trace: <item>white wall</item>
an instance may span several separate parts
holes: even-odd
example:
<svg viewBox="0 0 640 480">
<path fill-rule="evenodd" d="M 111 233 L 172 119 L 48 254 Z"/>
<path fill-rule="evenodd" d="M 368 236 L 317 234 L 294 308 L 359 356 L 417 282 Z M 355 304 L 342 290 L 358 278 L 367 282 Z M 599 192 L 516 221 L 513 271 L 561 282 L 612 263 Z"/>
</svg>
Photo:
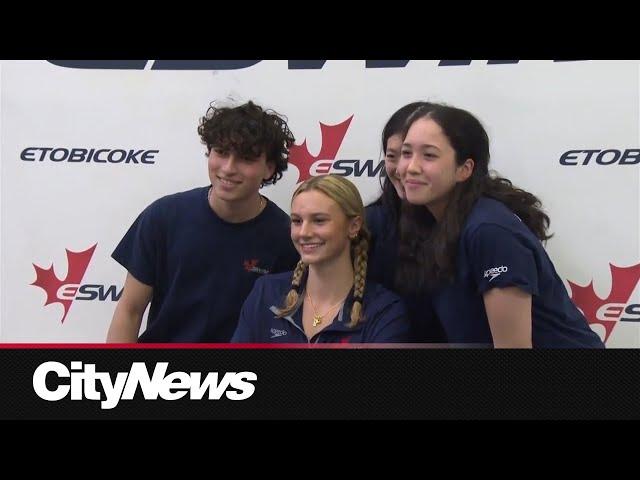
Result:
<svg viewBox="0 0 640 480">
<path fill-rule="evenodd" d="M 598 165 L 593 157 L 589 165 L 563 166 L 558 160 L 566 150 L 640 149 L 640 61 L 521 61 L 515 64 L 492 65 L 480 60 L 465 66 L 442 66 L 435 61 L 412 61 L 402 68 L 365 68 L 365 61 L 327 61 L 322 70 L 289 70 L 287 61 L 264 61 L 247 68 L 232 70 L 150 70 L 134 70 L 66 68 L 44 61 L 3 61 L 0 65 L 0 146 L 1 178 L 0 293 L 0 340 L 4 342 L 103 342 L 116 302 L 74 299 L 63 324 L 63 304 L 45 305 L 45 290 L 31 284 L 37 279 L 32 263 L 47 269 L 53 262 L 59 280 L 67 276 L 66 249 L 78 252 L 98 244 L 80 284 L 122 287 L 126 271 L 109 257 L 112 250 L 141 210 L 159 196 L 208 184 L 205 153 L 195 129 L 211 100 L 254 101 L 286 115 L 299 144 L 305 139 L 312 156 L 321 150 L 320 123 L 335 125 L 353 116 L 336 159 L 380 160 L 379 136 L 386 120 L 398 107 L 415 100 L 443 101 L 469 110 L 482 120 L 492 140 L 492 167 L 518 185 L 540 196 L 551 218 L 551 229 L 556 235 L 546 246 L 562 279 L 584 286 L 593 280 L 595 293 L 605 300 L 613 289 L 609 264 L 624 267 L 640 265 L 640 165 Z M 21 160 L 21 153 L 28 147 L 158 150 L 154 164 L 79 163 Z M 608 347 L 640 347 L 640 323 L 617 318 L 640 319 L 640 313 L 613 315 Z M 262 191 L 288 212 L 291 193 L 298 180 L 298 170 L 293 164 L 279 183 Z M 598 304 L 640 305 L 639 272 L 617 280 L 616 285 L 627 282 L 634 291 L 629 298 L 612 297 Z M 348 177 L 356 183 L 367 202 L 379 195 L 378 177 Z M 593 324 L 594 330 L 604 335 L 603 325 Z"/>
</svg>

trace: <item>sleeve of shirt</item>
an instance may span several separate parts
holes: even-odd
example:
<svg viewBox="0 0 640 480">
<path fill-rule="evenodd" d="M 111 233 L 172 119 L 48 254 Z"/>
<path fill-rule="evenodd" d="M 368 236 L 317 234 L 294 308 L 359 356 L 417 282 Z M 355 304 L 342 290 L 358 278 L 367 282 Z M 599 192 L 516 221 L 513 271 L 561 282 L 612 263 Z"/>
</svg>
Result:
<svg viewBox="0 0 640 480">
<path fill-rule="evenodd" d="M 126 268 L 128 272 L 141 282 L 151 286 L 155 285 L 159 245 L 161 241 L 161 226 L 159 222 L 159 211 L 155 203 L 145 209 L 136 219 L 112 253 L 112 258 Z"/>
<path fill-rule="evenodd" d="M 402 301 L 398 298 L 377 313 L 376 317 L 368 320 L 373 322 L 370 331 L 363 340 L 366 343 L 403 343 L 409 341 L 409 323 L 406 309 Z"/>
<path fill-rule="evenodd" d="M 516 233 L 498 225 L 488 224 L 479 226 L 471 235 L 468 240 L 467 250 L 471 271 L 476 284 L 478 293 L 482 294 L 493 288 L 517 287 L 532 295 L 538 295 L 538 280 L 537 267 L 534 252 L 528 244 L 526 239 Z"/>
<path fill-rule="evenodd" d="M 248 296 L 245 300 L 241 309 L 239 320 L 235 331 L 230 341 L 232 343 L 255 343 L 259 342 L 258 338 L 259 336 L 257 331 L 259 319 L 259 310 L 262 300 L 264 290 L 263 285 L 263 276 L 257 280 Z"/>
</svg>

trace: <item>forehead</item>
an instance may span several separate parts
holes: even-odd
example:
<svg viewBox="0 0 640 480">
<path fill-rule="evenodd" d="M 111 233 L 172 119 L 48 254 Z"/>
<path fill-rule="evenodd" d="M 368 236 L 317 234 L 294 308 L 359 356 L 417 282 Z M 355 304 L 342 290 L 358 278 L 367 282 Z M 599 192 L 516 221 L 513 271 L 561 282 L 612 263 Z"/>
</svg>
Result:
<svg viewBox="0 0 640 480">
<path fill-rule="evenodd" d="M 438 146 L 449 145 L 449 141 L 442 129 L 435 121 L 429 118 L 420 118 L 411 125 L 404 140 L 404 144 L 408 144 L 418 146 L 425 144 L 430 144 Z"/>
<path fill-rule="evenodd" d="M 266 162 L 268 161 L 267 157 L 266 152 L 262 151 L 246 149 L 238 149 L 230 145 L 222 145 L 214 144 L 209 153 L 210 158 L 217 159 L 220 155 L 217 150 L 222 150 L 225 154 L 229 154 L 259 163 L 263 161 Z"/>
<path fill-rule="evenodd" d="M 292 201 L 291 214 L 302 214 L 327 213 L 329 214 L 337 212 L 341 210 L 338 204 L 332 199 L 323 193 L 317 190 L 310 190 L 299 193 Z"/>
<path fill-rule="evenodd" d="M 222 148 L 237 151 L 251 151 L 258 155 L 266 150 L 266 145 L 262 142 L 255 139 L 246 139 L 236 133 L 230 132 L 232 133 L 223 132 L 225 133 L 219 133 L 215 138 L 211 139 L 211 145 L 218 148 Z"/>
<path fill-rule="evenodd" d="M 402 144 L 402 137 L 400 133 L 392 135 L 387 139 L 387 149 L 395 149 L 399 148 Z"/>
</svg>

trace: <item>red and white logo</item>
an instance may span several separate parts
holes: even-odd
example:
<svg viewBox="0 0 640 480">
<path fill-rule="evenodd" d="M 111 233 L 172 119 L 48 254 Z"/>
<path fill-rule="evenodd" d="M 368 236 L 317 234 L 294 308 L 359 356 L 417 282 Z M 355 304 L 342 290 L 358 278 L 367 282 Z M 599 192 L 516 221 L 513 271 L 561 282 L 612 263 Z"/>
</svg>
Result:
<svg viewBox="0 0 640 480">
<path fill-rule="evenodd" d="M 295 145 L 291 146 L 290 151 L 289 162 L 296 166 L 299 172 L 298 184 L 313 176 L 329 173 L 351 122 L 353 115 L 337 125 L 327 125 L 320 122 L 321 136 L 321 148 L 319 153 L 315 157 L 308 152 L 306 137 L 301 145 Z"/>
<path fill-rule="evenodd" d="M 627 267 L 620 267 L 610 264 L 612 284 L 609 296 L 605 299 L 600 298 L 593 289 L 593 280 L 587 286 L 581 286 L 568 281 L 571 288 L 571 299 L 582 311 L 589 323 L 602 325 L 605 330 L 604 342 L 606 342 L 619 321 L 640 322 L 640 304 L 630 303 L 631 296 L 640 281 L 640 264 Z"/>
<path fill-rule="evenodd" d="M 267 274 L 270 273 L 269 270 L 259 267 L 259 259 L 248 259 L 243 261 L 243 267 L 245 271 L 250 272 L 263 274 Z"/>
<path fill-rule="evenodd" d="M 86 250 L 79 252 L 75 252 L 65 249 L 67 257 L 68 267 L 67 274 L 64 279 L 60 279 L 55 275 L 53 263 L 47 270 L 33 263 L 36 274 L 36 278 L 32 285 L 42 288 L 46 294 L 46 301 L 44 306 L 55 303 L 61 303 L 64 309 L 63 315 L 61 321 L 63 323 L 68 313 L 91 259 L 97 244 Z"/>
</svg>

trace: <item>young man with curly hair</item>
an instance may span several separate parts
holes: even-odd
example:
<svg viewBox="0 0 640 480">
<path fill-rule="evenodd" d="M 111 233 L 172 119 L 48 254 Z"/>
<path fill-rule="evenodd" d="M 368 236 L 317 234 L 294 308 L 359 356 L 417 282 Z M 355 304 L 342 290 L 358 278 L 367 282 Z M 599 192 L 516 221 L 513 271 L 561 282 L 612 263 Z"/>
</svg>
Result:
<svg viewBox="0 0 640 480">
<path fill-rule="evenodd" d="M 264 109 L 251 102 L 235 107 L 210 107 L 200 122 L 198 132 L 207 150 L 209 178 L 211 185 L 163 197 L 155 201 L 140 214 L 111 256 L 128 270 L 122 295 L 116 307 L 107 337 L 107 342 L 125 343 L 136 342 L 229 342 L 237 323 L 241 307 L 256 279 L 264 274 L 288 271 L 294 269 L 299 257 L 289 237 L 289 217 L 275 204 L 258 192 L 262 186 L 276 183 L 287 168 L 289 149 L 295 140 L 285 121 L 277 112 Z M 146 330 L 138 337 L 143 315 L 151 302 Z"/>
</svg>

